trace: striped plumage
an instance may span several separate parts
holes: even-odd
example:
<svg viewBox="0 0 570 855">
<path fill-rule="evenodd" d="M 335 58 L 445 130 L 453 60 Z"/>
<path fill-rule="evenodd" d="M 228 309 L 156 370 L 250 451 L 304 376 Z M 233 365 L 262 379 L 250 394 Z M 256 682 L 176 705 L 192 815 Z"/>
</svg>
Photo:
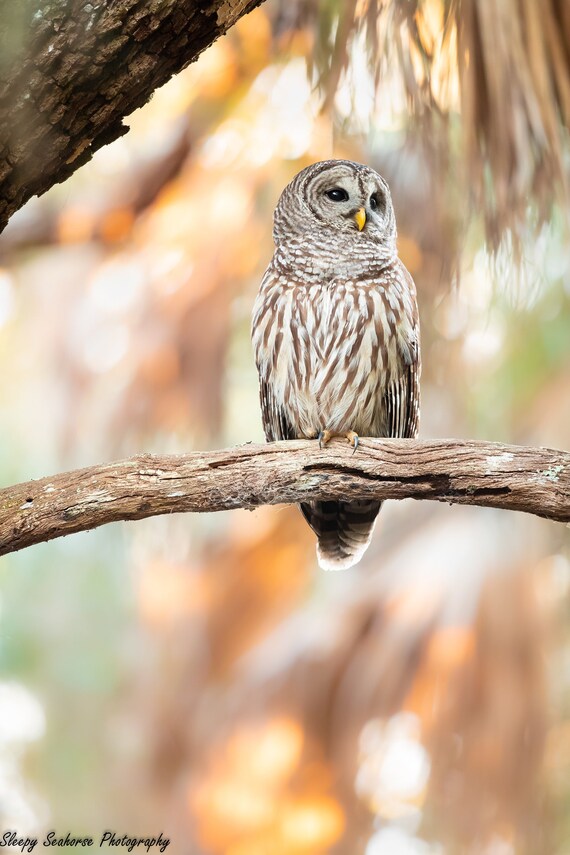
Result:
<svg viewBox="0 0 570 855">
<path fill-rule="evenodd" d="M 253 313 L 252 336 L 259 376 L 262 417 L 267 440 L 316 438 L 326 430 L 325 441 L 331 435 L 346 435 L 415 437 L 418 429 L 420 360 L 418 315 L 414 282 L 397 255 L 395 219 L 389 189 L 384 179 L 369 167 L 341 159 L 313 164 L 298 174 L 282 193 L 274 217 L 275 252 L 263 278 Z M 342 569 L 358 562 L 368 545 L 380 502 L 306 502 L 299 507 L 318 537 L 317 553 L 320 565 L 326 569 Z"/>
</svg>

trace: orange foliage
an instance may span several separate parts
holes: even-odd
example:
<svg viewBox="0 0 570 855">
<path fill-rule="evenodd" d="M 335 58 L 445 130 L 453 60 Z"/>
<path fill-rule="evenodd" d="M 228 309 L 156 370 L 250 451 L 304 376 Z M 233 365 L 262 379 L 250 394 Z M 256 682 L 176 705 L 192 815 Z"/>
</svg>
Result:
<svg viewBox="0 0 570 855">
<path fill-rule="evenodd" d="M 96 225 L 96 218 L 94 212 L 86 206 L 82 205 L 71 205 L 62 210 L 57 221 L 57 238 L 61 244 L 82 242 L 88 240 L 93 236 Z"/>
<path fill-rule="evenodd" d="M 100 233 L 103 240 L 109 243 L 119 242 L 125 240 L 128 236 L 131 230 L 135 220 L 134 212 L 131 208 L 123 207 L 111 209 L 103 218 L 100 225 Z"/>
<path fill-rule="evenodd" d="M 255 729 L 250 725 L 237 730 L 218 753 L 214 766 L 190 792 L 190 805 L 199 827 L 201 844 L 219 853 L 262 852 L 282 852 L 291 855 L 321 855 L 342 836 L 345 824 L 342 808 L 335 799 L 323 792 L 307 791 L 296 793 L 294 774 L 300 766 L 303 741 L 303 732 L 298 722 L 291 719 L 279 718 L 260 723 Z"/>
<path fill-rule="evenodd" d="M 183 618 L 190 619 L 204 612 L 209 605 L 210 595 L 208 580 L 203 577 L 192 573 L 187 566 L 155 561 L 141 567 L 137 575 L 137 595 L 138 607 L 142 618 L 150 624 L 157 627 Z"/>
</svg>

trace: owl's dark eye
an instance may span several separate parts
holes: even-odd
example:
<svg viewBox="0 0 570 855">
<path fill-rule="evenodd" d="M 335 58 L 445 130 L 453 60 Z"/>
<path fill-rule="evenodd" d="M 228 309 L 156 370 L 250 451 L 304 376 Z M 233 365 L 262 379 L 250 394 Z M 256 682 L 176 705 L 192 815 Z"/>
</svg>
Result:
<svg viewBox="0 0 570 855">
<path fill-rule="evenodd" d="M 324 193 L 328 198 L 335 202 L 340 202 L 347 201 L 349 198 L 347 191 L 340 187 L 336 187 Z"/>
<path fill-rule="evenodd" d="M 375 194 L 372 194 L 369 201 L 370 207 L 373 211 L 377 209 L 379 204 L 377 194 L 373 193 Z"/>
</svg>

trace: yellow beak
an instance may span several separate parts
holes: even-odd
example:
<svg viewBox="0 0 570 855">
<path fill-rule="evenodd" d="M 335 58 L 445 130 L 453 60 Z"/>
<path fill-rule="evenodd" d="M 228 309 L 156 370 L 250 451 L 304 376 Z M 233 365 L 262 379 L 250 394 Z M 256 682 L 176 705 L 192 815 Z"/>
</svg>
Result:
<svg viewBox="0 0 570 855">
<path fill-rule="evenodd" d="M 359 231 L 362 231 L 366 222 L 366 214 L 364 208 L 360 208 L 353 217 L 357 225 Z"/>
</svg>

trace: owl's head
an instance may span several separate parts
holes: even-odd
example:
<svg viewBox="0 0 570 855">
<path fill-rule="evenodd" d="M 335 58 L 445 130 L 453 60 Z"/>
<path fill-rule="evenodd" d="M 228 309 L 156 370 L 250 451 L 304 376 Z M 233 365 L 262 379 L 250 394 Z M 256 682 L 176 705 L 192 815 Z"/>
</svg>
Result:
<svg viewBox="0 0 570 855">
<path fill-rule="evenodd" d="M 376 171 L 365 165 L 345 160 L 329 160 L 316 163 L 299 172 L 282 193 L 275 212 L 274 225 L 274 237 L 276 244 L 293 237 L 303 238 L 309 233 L 327 231 L 334 235 L 339 233 L 355 245 L 360 241 L 371 241 L 391 248 L 395 247 L 396 233 L 395 218 L 389 188 L 386 182 Z"/>
</svg>

